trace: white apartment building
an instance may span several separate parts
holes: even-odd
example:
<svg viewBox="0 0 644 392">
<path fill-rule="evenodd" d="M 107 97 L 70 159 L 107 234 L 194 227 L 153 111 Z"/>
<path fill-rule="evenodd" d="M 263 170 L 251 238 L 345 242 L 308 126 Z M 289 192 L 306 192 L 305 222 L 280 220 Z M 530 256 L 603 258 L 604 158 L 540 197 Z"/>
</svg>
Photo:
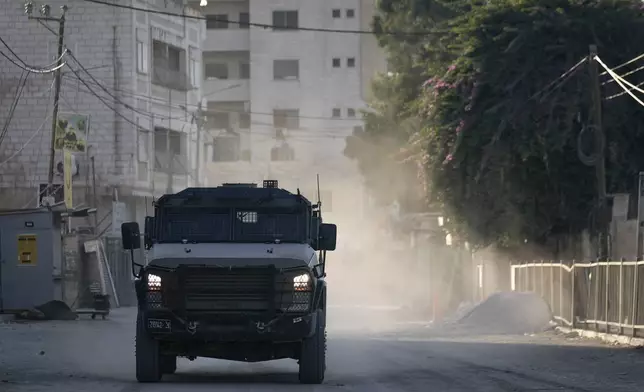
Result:
<svg viewBox="0 0 644 392">
<path fill-rule="evenodd" d="M 372 35 L 310 30 L 368 30 L 374 7 L 374 0 L 208 0 L 206 5 L 191 3 L 206 16 L 205 40 L 203 44 L 204 97 L 207 122 L 204 127 L 206 178 L 211 185 L 227 182 L 244 182 L 277 179 L 283 187 L 293 190 L 298 188 L 311 199 L 316 199 L 316 174 L 320 175 L 323 210 L 329 212 L 354 211 L 361 206 L 364 195 L 362 180 L 354 163 L 344 156 L 345 140 L 355 127 L 362 125 L 360 110 L 365 108 L 365 96 L 371 78 L 384 59 Z"/>
<path fill-rule="evenodd" d="M 90 3 L 80 0 L 49 0 L 52 18 L 61 15 L 60 6 L 67 5 L 65 36 L 66 46 L 93 77 L 89 77 L 68 54 L 65 61 L 80 75 L 80 79 L 67 67 L 63 68 L 60 107 L 60 115 L 77 114 L 90 116 L 85 151 L 75 153 L 77 172 L 74 178 L 74 204 L 94 206 L 98 200 L 100 218 L 107 213 L 114 198 L 125 203 L 125 219 L 142 219 L 153 198 L 169 191 L 177 191 L 193 184 L 197 174 L 197 134 L 193 114 L 201 98 L 201 47 L 204 42 L 205 23 L 196 11 L 186 6 L 182 0 L 137 0 L 116 3 L 148 10 L 184 14 L 187 18 L 161 15 L 150 12 Z M 47 182 L 51 126 L 53 74 L 30 73 L 5 137 L 0 143 L 0 198 L 3 208 L 37 207 L 38 193 Z M 24 1 L 10 0 L 0 10 L 0 35 L 23 62 L 35 66 L 50 64 L 56 58 L 57 38 L 44 24 L 57 32 L 58 22 L 39 22 L 25 16 Z M 0 125 L 5 123 L 23 71 L 0 55 Z M 33 15 L 38 17 L 42 2 L 33 1 Z M 9 49 L 0 43 L 0 52 L 12 57 Z M 62 175 L 56 174 L 55 182 L 62 184 Z M 62 154 L 57 151 L 56 163 L 62 162 Z"/>
</svg>

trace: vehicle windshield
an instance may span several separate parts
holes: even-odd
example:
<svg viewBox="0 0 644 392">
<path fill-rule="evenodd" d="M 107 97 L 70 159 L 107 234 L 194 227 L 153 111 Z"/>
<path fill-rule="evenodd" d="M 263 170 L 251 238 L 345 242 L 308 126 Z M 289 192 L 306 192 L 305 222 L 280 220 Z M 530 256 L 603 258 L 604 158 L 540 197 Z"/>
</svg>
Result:
<svg viewBox="0 0 644 392">
<path fill-rule="evenodd" d="M 251 210 L 188 208 L 184 207 L 163 209 L 158 219 L 158 243 L 169 243 L 185 241 L 192 242 L 263 242 L 296 242 L 301 243 L 306 242 L 307 234 L 307 226 L 306 213 L 290 210 L 264 209 Z"/>
</svg>

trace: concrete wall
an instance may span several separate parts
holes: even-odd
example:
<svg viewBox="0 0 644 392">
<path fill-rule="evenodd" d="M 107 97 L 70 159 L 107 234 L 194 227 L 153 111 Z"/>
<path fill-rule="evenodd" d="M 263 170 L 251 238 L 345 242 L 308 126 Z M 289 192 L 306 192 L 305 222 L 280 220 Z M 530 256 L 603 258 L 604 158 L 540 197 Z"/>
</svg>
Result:
<svg viewBox="0 0 644 392">
<path fill-rule="evenodd" d="M 200 98 L 200 82 L 191 92 L 171 94 L 167 89 L 152 87 L 149 73 L 136 72 L 136 37 L 146 42 L 151 69 L 151 40 L 156 34 L 182 48 L 200 63 L 203 37 L 203 21 L 173 17 L 153 16 L 147 13 L 89 3 L 79 0 L 51 0 L 52 16 L 60 15 L 59 5 L 68 5 L 65 39 L 67 46 L 96 80 L 83 73 L 71 58 L 67 59 L 89 85 L 90 89 L 102 96 L 102 100 L 94 96 L 74 75 L 68 67 L 64 68 L 60 106 L 60 113 L 90 114 L 89 148 L 87 154 L 80 153 L 76 155 L 80 165 L 80 176 L 74 179 L 76 187 L 86 188 L 89 169 L 89 156 L 95 156 L 95 170 L 99 193 L 110 195 L 112 187 L 137 190 L 143 195 L 152 195 L 153 135 L 150 131 L 159 123 L 189 134 L 189 154 L 196 149 L 195 127 L 190 126 L 191 114 Z M 0 200 L 5 207 L 21 207 L 32 198 L 38 184 L 47 182 L 48 160 L 51 128 L 53 74 L 30 74 L 24 92 L 15 112 L 7 137 L 0 146 L 0 162 L 11 159 L 0 167 Z M 11 0 L 0 9 L 0 34 L 22 60 L 31 65 L 40 66 L 49 64 L 54 60 L 57 48 L 56 36 L 36 21 L 26 18 L 23 1 Z M 3 71 L 0 77 L 0 107 L 8 108 L 12 102 L 22 70 L 5 59 L 0 58 Z M 160 0 L 134 1 L 136 7 L 161 8 L 167 11 L 181 13 L 182 9 Z M 0 112 L 0 123 L 4 123 L 8 110 Z M 7 48 L 1 46 L 2 53 L 9 53 Z M 56 161 L 63 159 L 59 152 Z M 190 168 L 195 169 L 195 159 Z M 103 91 L 99 84 L 109 91 Z"/>
</svg>

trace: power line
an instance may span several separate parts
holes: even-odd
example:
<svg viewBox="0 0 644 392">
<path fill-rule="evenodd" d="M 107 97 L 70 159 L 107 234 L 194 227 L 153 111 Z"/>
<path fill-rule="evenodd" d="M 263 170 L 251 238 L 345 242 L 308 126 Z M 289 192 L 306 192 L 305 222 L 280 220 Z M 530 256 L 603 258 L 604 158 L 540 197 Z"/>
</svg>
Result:
<svg viewBox="0 0 644 392">
<path fill-rule="evenodd" d="M 554 91 L 563 86 L 578 69 L 581 65 L 585 63 L 589 58 L 585 57 L 569 69 L 536 93 L 531 96 L 528 100 L 531 100 L 536 98 L 540 95 L 546 92 L 548 89 L 553 89 L 545 95 L 540 97 L 541 101 L 542 100 Z"/>
<path fill-rule="evenodd" d="M 612 70 L 615 71 L 625 66 L 644 58 L 644 53 L 641 54 L 613 68 Z M 600 76 L 602 76 L 610 73 L 609 72 L 605 71 L 600 74 Z"/>
<path fill-rule="evenodd" d="M 117 96 L 111 92 L 92 75 L 87 68 L 86 69 L 74 55 L 73 52 L 69 51 L 69 54 L 74 61 L 90 78 L 96 85 L 113 99 L 115 100 L 115 102 L 136 113 L 144 115 L 149 115 L 137 109 L 125 102 L 124 102 Z M 78 79 L 78 73 L 74 72 L 75 75 Z"/>
<path fill-rule="evenodd" d="M 42 122 L 38 128 L 26 142 L 17 150 L 10 156 L 0 163 L 0 167 L 4 165 L 20 154 L 31 142 L 42 130 L 46 123 L 49 117 L 49 113 L 48 112 L 49 108 L 49 104 L 45 108 L 45 116 Z M 53 82 L 49 89 L 50 95 L 51 97 L 51 91 L 53 88 Z M 50 101 L 48 99 L 48 104 Z"/>
<path fill-rule="evenodd" d="M 73 68 L 69 67 L 76 76 L 84 85 L 88 89 L 90 93 L 101 101 L 106 107 L 115 112 L 115 114 L 136 127 L 139 125 L 137 124 L 112 107 L 105 101 L 105 99 L 94 91 L 83 78 L 81 78 L 77 71 Z"/>
<path fill-rule="evenodd" d="M 61 68 L 64 64 L 58 66 L 57 63 L 63 58 L 66 53 L 65 52 L 54 62 L 42 67 L 33 66 L 26 63 L 11 47 L 5 40 L 0 37 L 0 44 L 1 42 L 17 60 L 17 61 L 11 58 L 6 54 L 0 50 L 0 54 L 13 64 L 18 67 L 28 72 L 33 73 L 39 73 L 43 74 L 48 73 L 52 73 Z"/>
<path fill-rule="evenodd" d="M 622 78 L 606 65 L 599 57 L 595 55 L 594 60 L 598 62 L 606 71 L 622 88 L 627 93 L 636 101 L 642 106 L 644 107 L 644 102 L 641 100 L 626 87 L 625 84 L 641 92 L 644 92 L 643 90 Z"/>
<path fill-rule="evenodd" d="M 644 66 L 642 66 L 634 70 L 628 72 L 619 76 L 623 77 L 622 78 L 633 74 L 642 70 L 644 70 Z M 601 85 L 606 85 L 615 82 L 615 80 L 611 78 L 611 79 L 602 83 Z"/>
<path fill-rule="evenodd" d="M 85 0 L 83 1 L 114 7 L 139 11 L 149 13 L 195 20 L 209 20 L 233 24 L 246 27 L 255 27 L 265 29 L 304 31 L 332 33 L 351 34 L 386 35 L 399 35 L 422 36 L 433 34 L 432 32 L 426 31 L 411 32 L 395 31 L 383 31 L 361 30 L 339 29 L 300 27 L 276 26 L 278 25 L 252 22 L 243 22 L 236 20 L 220 19 L 212 17 L 208 17 L 180 14 L 165 11 L 155 10 L 109 2 L 101 0 Z"/>
<path fill-rule="evenodd" d="M 112 89 L 113 91 L 117 91 L 122 94 L 166 107 L 174 108 L 180 110 L 186 110 L 186 108 L 197 108 L 199 105 L 189 104 L 181 105 L 168 103 L 168 101 L 164 99 L 136 93 L 130 90 L 120 89 Z M 289 116 L 289 118 L 309 119 L 316 120 L 334 121 L 355 122 L 361 121 L 361 118 L 340 118 L 316 116 L 296 115 L 298 116 Z M 249 114 L 253 114 L 265 116 L 274 116 L 274 113 L 250 111 L 238 111 L 227 109 L 215 109 L 211 110 L 204 110 L 205 113 L 226 113 Z M 96 84 L 95 83 L 88 81 L 85 82 Z M 156 118 L 160 117 L 155 115 Z"/>
<path fill-rule="evenodd" d="M 21 74 L 19 82 L 15 93 L 14 98 L 8 113 L 6 121 L 0 134 L 0 144 L 2 143 L 7 133 L 15 112 L 15 110 L 21 97 L 28 78 L 29 77 L 29 73 L 23 70 Z"/>
<path fill-rule="evenodd" d="M 134 112 L 151 118 L 153 117 L 158 118 L 184 120 L 184 116 L 176 117 L 161 116 L 153 115 L 152 113 L 135 108 L 119 99 L 112 91 L 95 78 L 78 60 L 70 50 L 68 53 L 83 71 L 90 77 L 91 81 L 84 81 L 87 83 L 92 83 L 96 85 L 113 99 L 128 109 Z M 252 114 L 269 116 L 273 116 L 273 113 L 265 113 L 249 111 L 238 111 L 223 109 L 204 110 L 203 113 L 227 113 L 248 114 Z M 328 121 L 347 121 L 354 122 L 361 121 L 358 119 L 338 118 L 328 117 L 303 116 L 290 116 L 291 118 L 323 120 Z M 197 107 L 197 105 L 173 105 L 160 98 L 154 98 L 163 101 L 163 106 L 172 107 L 183 111 L 188 106 L 193 106 Z M 126 93 L 122 90 L 119 92 L 141 99 L 146 99 L 151 103 L 152 97 L 128 92 Z M 74 76 L 78 79 L 80 77 L 77 72 L 74 72 Z"/>
<path fill-rule="evenodd" d="M 603 99 L 607 101 L 610 100 L 617 98 L 626 94 L 630 90 L 626 90 L 616 94 L 609 96 Z M 643 82 L 636 85 L 638 87 L 644 86 L 644 82 Z"/>
<path fill-rule="evenodd" d="M 66 64 L 64 63 L 63 63 L 59 66 L 47 69 L 43 69 L 35 68 L 23 65 L 18 62 L 14 60 L 4 53 L 5 52 L 0 51 L 0 55 L 7 59 L 9 61 L 13 64 L 21 69 L 30 73 L 45 74 L 52 73 L 56 71 L 61 68 Z"/>
</svg>

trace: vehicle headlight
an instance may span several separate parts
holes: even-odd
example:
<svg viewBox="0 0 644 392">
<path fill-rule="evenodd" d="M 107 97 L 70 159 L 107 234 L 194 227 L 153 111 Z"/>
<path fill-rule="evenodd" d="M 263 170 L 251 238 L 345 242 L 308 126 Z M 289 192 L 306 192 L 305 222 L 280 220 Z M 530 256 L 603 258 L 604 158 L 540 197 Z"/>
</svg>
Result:
<svg viewBox="0 0 644 392">
<path fill-rule="evenodd" d="M 148 274 L 147 277 L 147 284 L 148 290 L 154 291 L 161 290 L 161 288 L 162 280 L 160 276 L 153 274 Z"/>
<path fill-rule="evenodd" d="M 297 291 L 309 291 L 311 287 L 311 282 L 309 274 L 303 274 L 297 276 L 293 278 L 294 290 Z"/>
</svg>

